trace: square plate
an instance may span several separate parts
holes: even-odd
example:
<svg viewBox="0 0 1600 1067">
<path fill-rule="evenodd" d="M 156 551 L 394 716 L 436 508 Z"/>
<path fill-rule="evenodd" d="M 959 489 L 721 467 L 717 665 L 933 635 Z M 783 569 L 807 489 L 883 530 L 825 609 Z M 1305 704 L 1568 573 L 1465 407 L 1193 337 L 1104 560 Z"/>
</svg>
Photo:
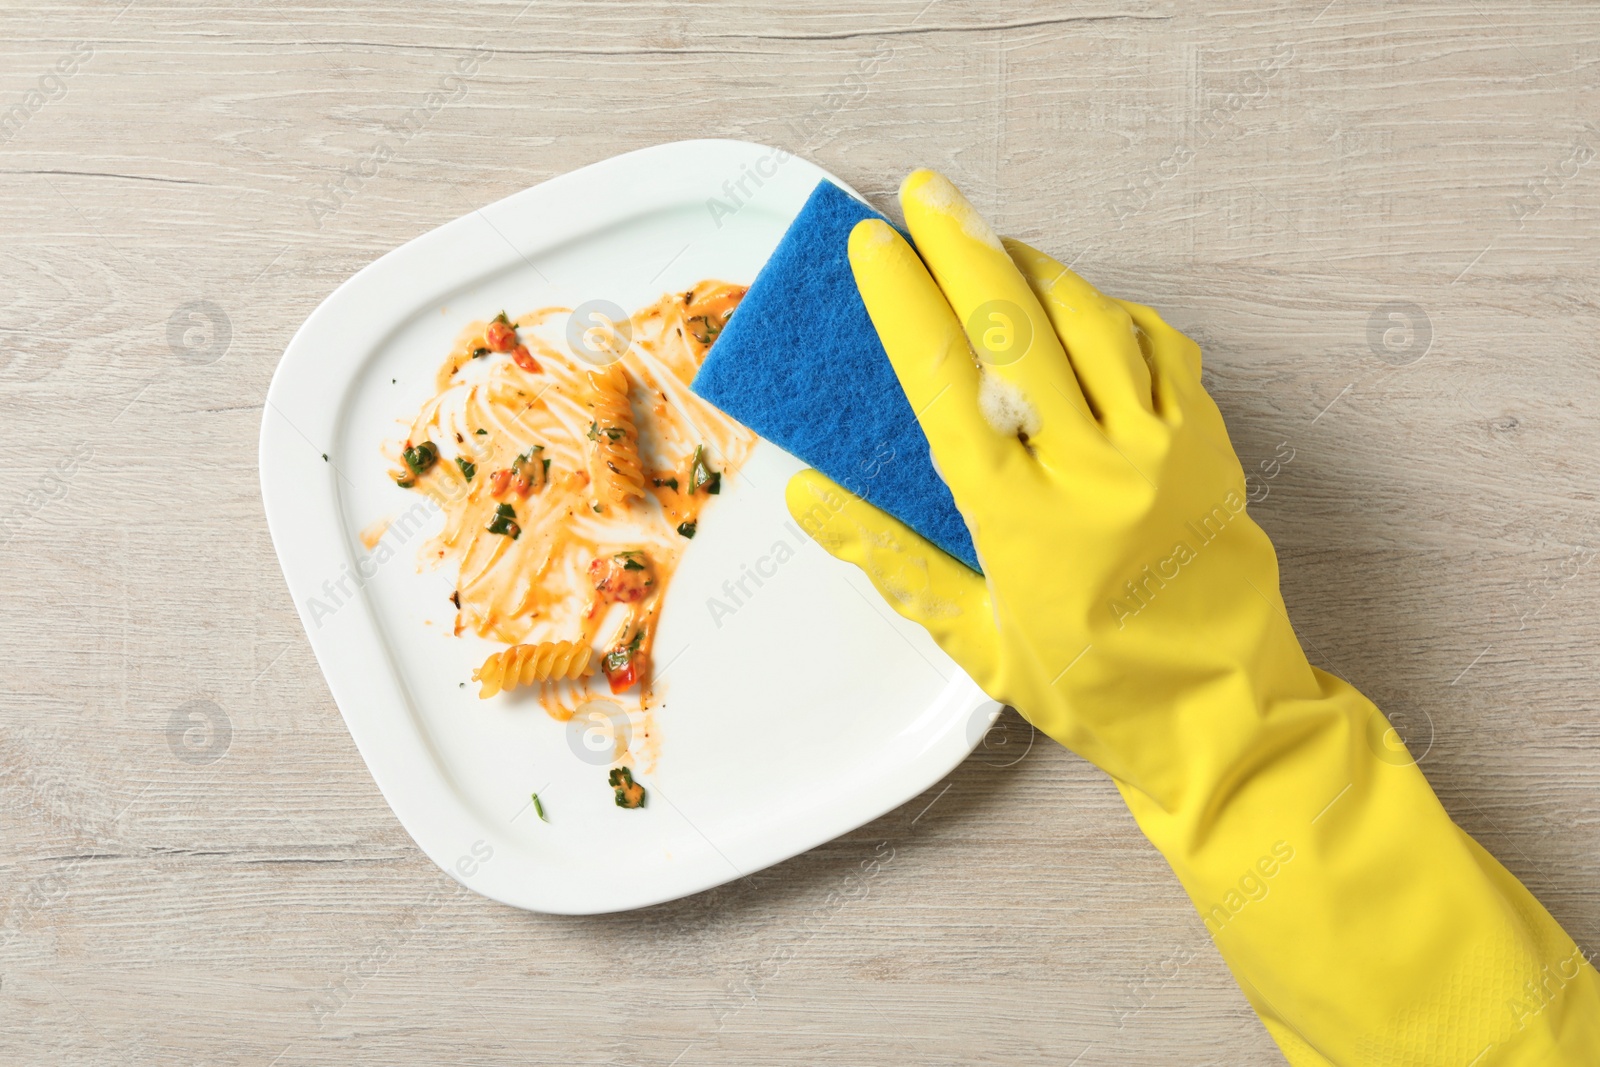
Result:
<svg viewBox="0 0 1600 1067">
<path fill-rule="evenodd" d="M 276 551 L 318 662 L 362 756 L 399 820 L 428 857 L 474 891 L 524 909 L 577 915 L 635 908 L 697 892 L 783 860 L 866 823 L 935 784 L 979 743 L 999 709 L 918 627 L 894 615 L 855 569 L 831 559 L 793 524 L 783 503 L 783 488 L 800 461 L 764 440 L 710 509 L 667 593 L 658 633 L 660 759 L 641 779 L 651 798 L 643 810 L 618 809 L 604 783 L 606 768 L 572 731 L 527 699 L 480 699 L 466 680 L 495 643 L 452 635 L 451 575 L 422 567 L 417 553 L 443 519 L 438 511 L 395 522 L 373 551 L 362 546 L 363 527 L 412 509 L 419 497 L 395 486 L 381 450 L 432 392 L 433 376 L 464 324 L 493 314 L 604 299 L 633 310 L 706 278 L 749 284 L 819 180 L 839 180 L 806 161 L 758 144 L 700 139 L 632 152 L 554 179 L 447 224 L 378 259 L 342 285 L 310 316 L 291 341 L 270 385 L 259 443 L 263 498 Z M 746 590 L 730 615 L 726 584 Z M 550 820 L 541 822 L 530 806 L 537 790 Z"/>
</svg>

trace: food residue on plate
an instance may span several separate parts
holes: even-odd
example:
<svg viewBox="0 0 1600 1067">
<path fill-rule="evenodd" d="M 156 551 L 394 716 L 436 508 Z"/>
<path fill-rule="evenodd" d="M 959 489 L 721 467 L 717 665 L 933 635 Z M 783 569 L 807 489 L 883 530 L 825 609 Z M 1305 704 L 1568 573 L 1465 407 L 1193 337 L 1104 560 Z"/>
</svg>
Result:
<svg viewBox="0 0 1600 1067">
<path fill-rule="evenodd" d="M 435 393 L 412 419 L 405 438 L 387 448 L 397 485 L 429 496 L 444 513 L 443 529 L 420 553 L 430 565 L 457 565 L 455 634 L 475 633 L 508 646 L 489 656 L 473 675 L 483 697 L 534 686 L 543 709 L 563 722 L 597 695 L 616 703 L 630 723 L 617 732 L 615 760 L 649 770 L 657 757 L 652 666 L 656 630 L 666 588 L 702 521 L 702 511 L 749 455 L 755 435 L 689 391 L 688 385 L 746 290 L 741 286 L 706 280 L 632 314 L 568 338 L 572 309 L 554 306 L 468 325 L 436 374 Z M 611 776 L 619 806 L 643 805 L 644 789 L 625 766 Z"/>
<path fill-rule="evenodd" d="M 362 544 L 369 551 L 375 549 L 388 531 L 392 520 L 386 516 L 369 524 L 360 531 L 359 537 Z"/>
<path fill-rule="evenodd" d="M 630 770 L 626 765 L 610 770 L 608 781 L 614 790 L 616 806 L 628 809 L 636 809 L 644 806 L 646 798 L 646 790 L 634 781 Z"/>
</svg>

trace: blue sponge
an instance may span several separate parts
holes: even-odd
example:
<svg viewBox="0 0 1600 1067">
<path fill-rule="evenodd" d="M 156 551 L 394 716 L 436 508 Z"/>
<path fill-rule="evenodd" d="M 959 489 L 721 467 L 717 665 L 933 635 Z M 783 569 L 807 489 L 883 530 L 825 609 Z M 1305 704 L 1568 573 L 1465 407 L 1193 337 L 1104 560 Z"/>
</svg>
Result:
<svg viewBox="0 0 1600 1067">
<path fill-rule="evenodd" d="M 928 446 L 859 295 L 848 260 L 847 237 L 859 220 L 883 217 L 826 180 L 817 186 L 714 344 L 691 386 L 694 392 L 862 498 L 894 516 L 973 570 L 980 569 L 970 536 L 945 483 L 932 467 Z"/>
</svg>

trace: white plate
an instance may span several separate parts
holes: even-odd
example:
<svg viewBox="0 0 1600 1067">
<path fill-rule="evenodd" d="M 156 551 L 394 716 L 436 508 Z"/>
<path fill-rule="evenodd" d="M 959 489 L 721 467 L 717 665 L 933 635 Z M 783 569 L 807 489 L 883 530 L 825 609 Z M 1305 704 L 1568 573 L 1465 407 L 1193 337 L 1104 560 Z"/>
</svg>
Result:
<svg viewBox="0 0 1600 1067">
<path fill-rule="evenodd" d="M 404 514 L 420 497 L 394 486 L 380 451 L 428 395 L 435 371 L 466 321 L 601 298 L 635 310 L 703 278 L 750 282 L 818 180 L 832 176 L 803 160 L 743 141 L 701 140 L 663 145 L 607 160 L 531 188 L 421 236 L 363 269 L 331 295 L 298 330 L 272 380 L 261 432 L 260 463 L 266 514 L 284 574 L 330 689 L 379 788 L 422 851 L 465 885 L 496 900 L 545 913 L 594 913 L 639 907 L 700 891 L 783 860 L 870 821 L 936 783 L 978 743 L 998 708 L 916 627 L 890 612 L 855 569 L 832 560 L 792 526 L 782 490 L 799 461 L 766 441 L 708 510 L 667 595 L 655 653 L 662 672 L 659 758 L 641 811 L 616 808 L 605 782 L 607 763 L 528 699 L 479 700 L 465 679 L 494 645 L 451 635 L 453 574 L 418 567 L 417 550 L 441 521 L 437 512 L 404 537 L 398 522 L 384 542 L 399 551 L 382 562 L 362 547 L 358 532 L 376 519 Z M 734 614 L 714 618 L 707 603 L 749 567 L 764 573 Z M 540 822 L 528 802 L 537 789 L 550 821 Z"/>
</svg>

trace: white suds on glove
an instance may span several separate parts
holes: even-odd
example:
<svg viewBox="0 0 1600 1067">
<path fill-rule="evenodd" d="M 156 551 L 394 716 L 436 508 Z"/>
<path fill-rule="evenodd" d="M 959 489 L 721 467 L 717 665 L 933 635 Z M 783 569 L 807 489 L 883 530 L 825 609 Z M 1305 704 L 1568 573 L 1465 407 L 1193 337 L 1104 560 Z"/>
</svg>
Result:
<svg viewBox="0 0 1600 1067">
<path fill-rule="evenodd" d="M 1038 412 L 1017 386 L 994 372 L 985 370 L 981 375 L 978 393 L 978 404 L 981 414 L 995 432 L 1007 436 L 1025 435 L 1029 437 L 1037 435 L 1040 425 Z"/>
<path fill-rule="evenodd" d="M 942 175 L 935 174 L 912 193 L 925 205 L 932 210 L 949 216 L 958 222 L 966 235 L 1003 253 L 1005 249 L 995 231 L 949 180 Z"/>
</svg>

